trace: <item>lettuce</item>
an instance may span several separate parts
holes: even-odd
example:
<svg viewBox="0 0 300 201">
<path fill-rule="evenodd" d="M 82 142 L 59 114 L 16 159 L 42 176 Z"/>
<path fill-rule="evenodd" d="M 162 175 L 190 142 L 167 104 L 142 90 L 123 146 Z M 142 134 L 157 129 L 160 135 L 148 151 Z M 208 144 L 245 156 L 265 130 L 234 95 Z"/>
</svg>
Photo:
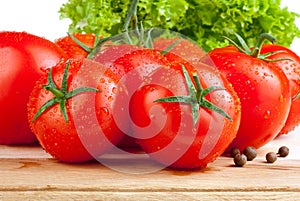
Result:
<svg viewBox="0 0 300 201">
<path fill-rule="evenodd" d="M 181 33 L 196 41 L 204 50 L 208 51 L 217 47 L 222 47 L 228 44 L 221 36 L 230 34 L 225 30 L 230 29 L 236 32 L 243 37 L 250 46 L 253 46 L 256 39 L 261 33 L 268 33 L 277 38 L 279 44 L 289 47 L 295 37 L 300 37 L 300 31 L 294 22 L 300 15 L 290 11 L 286 8 L 280 8 L 281 0 L 266 0 L 262 1 L 244 0 L 146 0 L 140 0 L 138 4 L 138 19 L 143 22 L 144 28 L 156 27 L 173 30 Z M 72 21 L 69 27 L 69 32 L 93 33 L 104 36 L 108 36 L 115 35 L 122 32 L 123 25 L 131 0 L 70 0 L 62 5 L 59 11 L 61 19 L 68 18 Z"/>
</svg>

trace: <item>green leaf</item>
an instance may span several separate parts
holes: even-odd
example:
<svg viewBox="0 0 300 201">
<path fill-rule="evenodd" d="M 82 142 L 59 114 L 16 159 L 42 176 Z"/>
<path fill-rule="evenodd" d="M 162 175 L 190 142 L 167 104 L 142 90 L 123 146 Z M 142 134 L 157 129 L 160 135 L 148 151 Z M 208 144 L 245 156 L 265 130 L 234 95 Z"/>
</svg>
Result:
<svg viewBox="0 0 300 201">
<path fill-rule="evenodd" d="M 226 34 L 225 27 L 232 30 L 240 35 L 250 47 L 254 46 L 258 34 L 263 33 L 268 33 L 277 38 L 279 44 L 289 47 L 295 37 L 300 37 L 300 30 L 294 22 L 300 15 L 290 11 L 286 8 L 281 8 L 281 0 L 266 0 L 262 1 L 244 0 L 144 0 L 140 0 L 137 9 L 138 20 L 143 22 L 145 29 L 156 27 L 177 31 L 196 41 L 204 50 L 208 51 L 214 48 L 228 45 L 228 41 L 226 41 L 221 37 Z M 81 32 L 94 33 L 105 37 L 120 34 L 131 2 L 131 0 L 69 0 L 62 5 L 59 11 L 61 19 L 68 18 L 72 21 L 69 27 L 69 32 Z"/>
</svg>

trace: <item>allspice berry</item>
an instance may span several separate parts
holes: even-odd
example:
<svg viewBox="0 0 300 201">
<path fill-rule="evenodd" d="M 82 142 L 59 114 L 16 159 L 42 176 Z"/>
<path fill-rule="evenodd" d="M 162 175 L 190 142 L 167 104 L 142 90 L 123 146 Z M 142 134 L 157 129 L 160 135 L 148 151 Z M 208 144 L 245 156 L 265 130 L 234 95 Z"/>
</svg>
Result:
<svg viewBox="0 0 300 201">
<path fill-rule="evenodd" d="M 285 146 L 281 146 L 283 147 L 280 147 L 278 151 L 278 155 L 281 157 L 286 157 L 289 153 L 289 148 Z"/>
<path fill-rule="evenodd" d="M 234 157 L 234 162 L 237 167 L 243 167 L 245 165 L 247 161 L 247 157 L 243 154 L 236 154 Z"/>
<path fill-rule="evenodd" d="M 257 153 L 256 148 L 252 147 L 253 146 L 249 146 L 244 149 L 243 153 L 247 158 L 248 161 L 252 161 L 255 157 L 256 159 Z"/>
<path fill-rule="evenodd" d="M 240 154 L 240 150 L 237 148 L 232 148 L 230 151 L 231 158 L 232 156 L 234 159 L 235 155 Z"/>
<path fill-rule="evenodd" d="M 268 163 L 273 163 L 277 160 L 277 156 L 275 152 L 270 152 L 266 154 L 266 159 Z"/>
</svg>

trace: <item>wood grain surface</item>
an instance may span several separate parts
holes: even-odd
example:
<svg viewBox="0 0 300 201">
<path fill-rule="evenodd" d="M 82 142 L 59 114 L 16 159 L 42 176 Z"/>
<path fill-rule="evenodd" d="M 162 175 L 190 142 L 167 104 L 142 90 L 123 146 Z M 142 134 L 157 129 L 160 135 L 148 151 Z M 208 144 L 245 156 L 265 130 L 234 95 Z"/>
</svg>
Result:
<svg viewBox="0 0 300 201">
<path fill-rule="evenodd" d="M 2 146 L 0 148 L 0 201 L 13 200 L 93 200 L 214 200 L 300 200 L 300 160 L 292 157 L 280 158 L 273 164 L 266 163 L 264 156 L 267 152 L 276 148 L 271 146 L 267 146 L 258 150 L 258 156 L 254 161 L 248 162 L 243 168 L 235 167 L 231 158 L 225 157 L 220 157 L 206 168 L 201 170 L 189 171 L 177 171 L 166 169 L 146 174 L 131 174 L 119 172 L 105 166 L 96 161 L 82 164 L 69 164 L 61 163 L 53 159 L 41 149 L 38 145 L 21 147 L 15 146 Z M 290 151 L 298 151 L 296 148 Z M 134 166 L 130 168 L 138 168 Z"/>
</svg>

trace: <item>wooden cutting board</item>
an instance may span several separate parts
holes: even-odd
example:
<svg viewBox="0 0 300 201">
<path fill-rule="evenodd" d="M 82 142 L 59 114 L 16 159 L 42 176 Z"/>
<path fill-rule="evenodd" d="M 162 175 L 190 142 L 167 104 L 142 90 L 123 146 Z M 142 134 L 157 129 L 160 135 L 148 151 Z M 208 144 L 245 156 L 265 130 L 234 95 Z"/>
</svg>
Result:
<svg viewBox="0 0 300 201">
<path fill-rule="evenodd" d="M 111 169 L 97 162 L 92 162 L 81 164 L 67 164 L 61 163 L 53 159 L 41 149 L 38 145 L 22 147 L 14 146 L 2 146 L 0 148 L 0 200 L 24 201 L 31 200 L 131 200 L 233 200 L 300 200 L 300 157 L 289 156 L 285 158 L 280 158 L 273 164 L 266 163 L 264 156 L 270 150 L 274 151 L 275 147 L 267 146 L 258 150 L 258 157 L 253 161 L 249 162 L 242 168 L 234 166 L 232 158 L 220 157 L 214 162 L 209 164 L 207 168 L 195 171 L 177 171 L 166 169 L 151 173 L 145 174 L 131 174 L 119 172 Z M 297 146 L 290 151 L 300 153 Z"/>
</svg>

